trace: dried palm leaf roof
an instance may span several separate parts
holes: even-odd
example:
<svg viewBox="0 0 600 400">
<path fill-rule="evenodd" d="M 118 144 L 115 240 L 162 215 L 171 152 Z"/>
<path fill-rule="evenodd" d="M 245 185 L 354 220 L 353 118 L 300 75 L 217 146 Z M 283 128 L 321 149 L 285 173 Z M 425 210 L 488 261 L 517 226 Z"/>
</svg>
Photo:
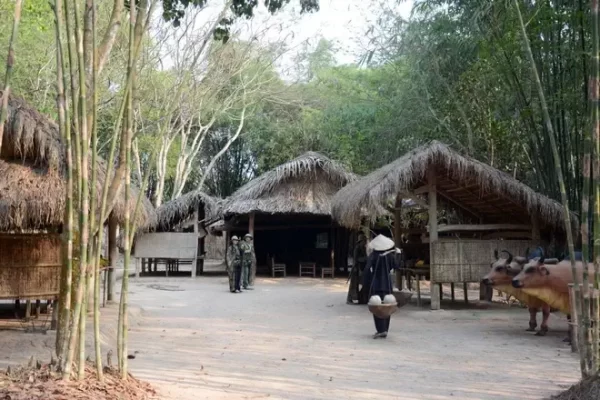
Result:
<svg viewBox="0 0 600 400">
<path fill-rule="evenodd" d="M 437 141 L 433 141 L 411 151 L 390 164 L 384 166 L 340 190 L 332 200 L 332 212 L 335 219 L 342 225 L 348 227 L 359 227 L 362 217 L 366 216 L 372 220 L 380 215 L 381 207 L 385 205 L 399 193 L 406 193 L 427 184 L 427 171 L 431 168 L 435 168 L 437 193 L 446 200 L 463 208 L 482 218 L 486 222 L 515 222 L 529 221 L 532 216 L 537 216 L 542 224 L 564 229 L 563 220 L 564 210 L 561 204 L 539 193 L 505 173 L 484 163 L 469 157 L 463 156 L 446 145 Z"/>
<path fill-rule="evenodd" d="M 9 111 L 0 152 L 0 230 L 5 231 L 57 228 L 62 225 L 66 193 L 66 164 L 64 159 L 65 151 L 57 126 L 52 120 L 37 111 L 18 98 L 11 96 L 9 100 Z M 156 214 L 150 202 L 144 195 L 137 222 L 138 227 L 156 223 Z M 123 188 L 113 210 L 113 214 L 119 223 L 123 223 L 126 209 Z M 100 198 L 106 174 L 106 161 L 99 160 L 96 192 Z M 132 197 L 129 202 L 128 206 L 132 216 L 137 202 L 138 189 L 132 187 Z"/>
<path fill-rule="evenodd" d="M 234 193 L 225 203 L 223 209 L 224 215 L 245 214 L 252 212 L 272 214 L 279 213 L 285 213 L 331 215 L 331 198 L 340 188 L 355 180 L 356 176 L 348 171 L 345 167 L 323 155 L 315 152 L 308 152 L 303 155 L 274 168 L 249 182 Z"/>
<path fill-rule="evenodd" d="M 162 231 L 169 231 L 190 219 L 194 214 L 198 207 L 204 207 L 205 220 L 212 220 L 220 218 L 220 200 L 209 195 L 199 190 L 188 192 L 188 193 L 162 205 L 156 209 L 157 217 L 157 222 L 154 227 L 150 227 L 151 230 Z"/>
</svg>

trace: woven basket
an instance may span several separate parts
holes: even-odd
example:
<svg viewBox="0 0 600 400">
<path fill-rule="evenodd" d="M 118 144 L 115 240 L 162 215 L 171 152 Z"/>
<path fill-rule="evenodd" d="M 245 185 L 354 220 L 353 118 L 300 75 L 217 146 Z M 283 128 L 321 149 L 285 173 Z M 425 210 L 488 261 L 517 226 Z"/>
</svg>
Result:
<svg viewBox="0 0 600 400">
<path fill-rule="evenodd" d="M 395 292 L 391 293 L 395 296 L 397 303 L 397 307 L 402 307 L 410 302 L 410 300 L 412 297 L 413 293 L 407 290 L 402 290 L 404 291 Z"/>
<path fill-rule="evenodd" d="M 389 317 L 398 310 L 398 303 L 389 303 L 391 304 L 372 305 L 368 305 L 369 311 L 374 315 L 379 318 L 387 318 Z"/>
</svg>

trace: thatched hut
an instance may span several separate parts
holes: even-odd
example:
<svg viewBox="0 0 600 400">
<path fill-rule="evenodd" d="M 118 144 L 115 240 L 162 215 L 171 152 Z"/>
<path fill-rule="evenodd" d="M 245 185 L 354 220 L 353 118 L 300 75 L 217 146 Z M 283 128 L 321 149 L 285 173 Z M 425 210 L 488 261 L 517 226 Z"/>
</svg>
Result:
<svg viewBox="0 0 600 400">
<path fill-rule="evenodd" d="M 488 269 L 495 249 L 508 249 L 516 255 L 524 255 L 526 248 L 549 243 L 562 235 L 564 210 L 560 204 L 538 193 L 509 175 L 475 159 L 463 156 L 446 145 L 436 141 L 426 144 L 340 190 L 333 199 L 333 216 L 341 225 L 351 228 L 356 228 L 365 222 L 365 215 L 370 222 L 380 216 L 382 207 L 392 211 L 397 219 L 394 230 L 397 243 L 405 249 L 406 257 L 410 259 L 411 245 L 417 251 L 425 246 L 428 254 L 429 274 L 432 284 L 479 282 L 483 272 Z M 414 238 L 413 243 L 405 243 L 401 238 L 404 233 L 399 218 L 401 198 L 412 198 L 428 209 L 428 226 Z M 440 308 L 440 299 L 438 290 L 432 290 L 432 309 Z M 442 209 L 449 220 L 440 225 L 439 217 Z"/>
<path fill-rule="evenodd" d="M 56 124 L 47 117 L 41 114 L 16 97 L 10 97 L 8 116 L 0 149 L 0 298 L 53 298 L 58 294 L 61 259 L 61 246 L 60 237 L 65 209 L 66 169 L 64 147 Z M 116 226 L 124 221 L 125 209 L 134 210 L 138 191 L 134 189 L 133 198 L 126 205 L 122 189 L 110 217 L 116 237 Z M 156 223 L 156 214 L 148 200 L 144 197 L 143 207 L 138 215 L 138 226 Z M 106 164 L 103 160 L 98 167 L 98 196 L 100 196 L 106 173 Z"/>
<path fill-rule="evenodd" d="M 156 209 L 157 216 L 156 223 L 147 227 L 137 235 L 134 250 L 134 256 L 139 260 L 137 273 L 157 272 L 159 263 L 164 263 L 166 275 L 178 273 L 181 265 L 186 264 L 191 264 L 191 276 L 194 277 L 198 274 L 202 274 L 204 269 L 205 245 L 205 238 L 208 232 L 206 226 L 220 218 L 220 207 L 219 200 L 199 190 L 195 190 L 162 205 Z"/>
<path fill-rule="evenodd" d="M 316 152 L 308 152 L 265 173 L 249 182 L 234 193 L 224 204 L 223 211 L 225 222 L 223 229 L 228 232 L 228 236 L 250 233 L 255 237 L 254 243 L 258 266 L 265 265 L 272 267 L 272 262 L 286 265 L 288 274 L 297 271 L 301 262 L 332 269 L 332 267 L 347 269 L 348 231 L 333 222 L 331 216 L 331 199 L 338 190 L 357 178 L 340 164 Z"/>
</svg>

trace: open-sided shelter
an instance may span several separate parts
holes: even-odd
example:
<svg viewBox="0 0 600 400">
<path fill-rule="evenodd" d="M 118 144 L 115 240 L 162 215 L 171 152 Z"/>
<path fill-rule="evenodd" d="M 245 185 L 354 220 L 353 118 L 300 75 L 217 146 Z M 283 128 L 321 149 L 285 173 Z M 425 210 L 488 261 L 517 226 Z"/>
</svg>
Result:
<svg viewBox="0 0 600 400">
<path fill-rule="evenodd" d="M 55 299 L 59 292 L 59 280 L 62 261 L 60 235 L 64 219 L 66 192 L 66 173 L 65 150 L 56 123 L 12 95 L 9 99 L 8 116 L 0 149 L 0 299 Z M 110 217 L 115 226 L 124 222 L 125 211 L 128 207 L 132 216 L 136 205 L 138 191 L 134 189 L 132 198 L 127 205 L 124 200 L 124 189 L 120 193 Z M 143 206 L 138 214 L 138 226 L 154 223 L 156 215 L 150 202 L 144 197 Z M 100 198 L 103 183 L 106 177 L 106 162 L 100 161 L 98 169 L 97 193 Z"/>
<path fill-rule="evenodd" d="M 165 273 L 168 277 L 169 272 L 178 273 L 181 264 L 191 264 L 191 276 L 194 277 L 203 272 L 205 249 L 206 226 L 220 217 L 220 211 L 219 200 L 199 190 L 195 190 L 162 205 L 156 209 L 157 217 L 156 224 L 145 229 L 136 236 L 134 254 L 138 261 L 138 273 L 141 262 L 141 273 L 149 272 L 156 272 L 159 262 L 165 264 Z"/>
<path fill-rule="evenodd" d="M 287 274 L 299 272 L 299 263 L 305 263 L 322 268 L 347 268 L 348 231 L 333 222 L 331 216 L 331 199 L 338 190 L 357 178 L 340 164 L 319 153 L 308 152 L 271 170 L 252 180 L 235 192 L 224 204 L 223 211 L 225 222 L 222 229 L 228 232 L 228 237 L 249 233 L 254 236 L 254 245 L 258 266 L 273 266 L 273 261 L 277 264 L 286 264 Z"/>
<path fill-rule="evenodd" d="M 437 284 L 478 282 L 494 258 L 494 250 L 509 250 L 515 255 L 525 255 L 526 249 L 550 242 L 564 234 L 563 216 L 564 210 L 560 204 L 539 193 L 505 173 L 475 159 L 463 156 L 446 145 L 437 141 L 433 141 L 414 150 L 340 190 L 333 199 L 333 216 L 341 225 L 351 228 L 357 228 L 368 220 L 372 221 L 380 215 L 382 207 L 392 210 L 397 220 L 394 225 L 395 238 L 399 246 L 405 248 L 405 258 L 411 258 L 410 252 L 423 247 L 428 248 L 429 271 L 432 287 Z M 428 228 L 421 233 L 422 240 L 417 239 L 417 247 L 401 242 L 403 232 L 400 222 L 400 206 L 402 198 L 411 198 L 428 208 Z M 442 225 L 438 223 L 441 208 L 452 211 L 459 217 Z M 432 309 L 440 308 L 440 291 L 432 290 Z"/>
</svg>

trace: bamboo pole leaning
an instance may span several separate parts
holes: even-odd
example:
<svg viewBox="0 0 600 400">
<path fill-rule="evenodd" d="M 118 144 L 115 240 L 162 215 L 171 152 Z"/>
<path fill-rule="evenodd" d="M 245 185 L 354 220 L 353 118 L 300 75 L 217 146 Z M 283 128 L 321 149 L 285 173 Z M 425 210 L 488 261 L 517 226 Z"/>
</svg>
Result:
<svg viewBox="0 0 600 400">
<path fill-rule="evenodd" d="M 547 103 L 533 54 L 523 18 L 520 9 L 518 0 L 512 0 L 517 13 L 525 51 L 532 73 L 539 100 L 545 127 L 551 147 L 555 166 L 555 171 L 558 179 L 562 204 L 564 212 L 564 222 L 567 239 L 573 277 L 573 281 L 576 288 L 579 284 L 576 267 L 573 233 L 570 215 L 570 210 L 558 147 L 556 141 L 553 125 L 550 117 Z M 585 378 L 588 364 L 588 359 L 584 352 L 580 351 L 580 366 L 582 374 Z M 589 291 L 587 277 L 584 273 L 582 290 L 584 298 L 589 298 Z M 584 306 L 584 318 L 586 308 L 588 318 L 582 322 L 589 326 L 589 308 Z"/>
</svg>

